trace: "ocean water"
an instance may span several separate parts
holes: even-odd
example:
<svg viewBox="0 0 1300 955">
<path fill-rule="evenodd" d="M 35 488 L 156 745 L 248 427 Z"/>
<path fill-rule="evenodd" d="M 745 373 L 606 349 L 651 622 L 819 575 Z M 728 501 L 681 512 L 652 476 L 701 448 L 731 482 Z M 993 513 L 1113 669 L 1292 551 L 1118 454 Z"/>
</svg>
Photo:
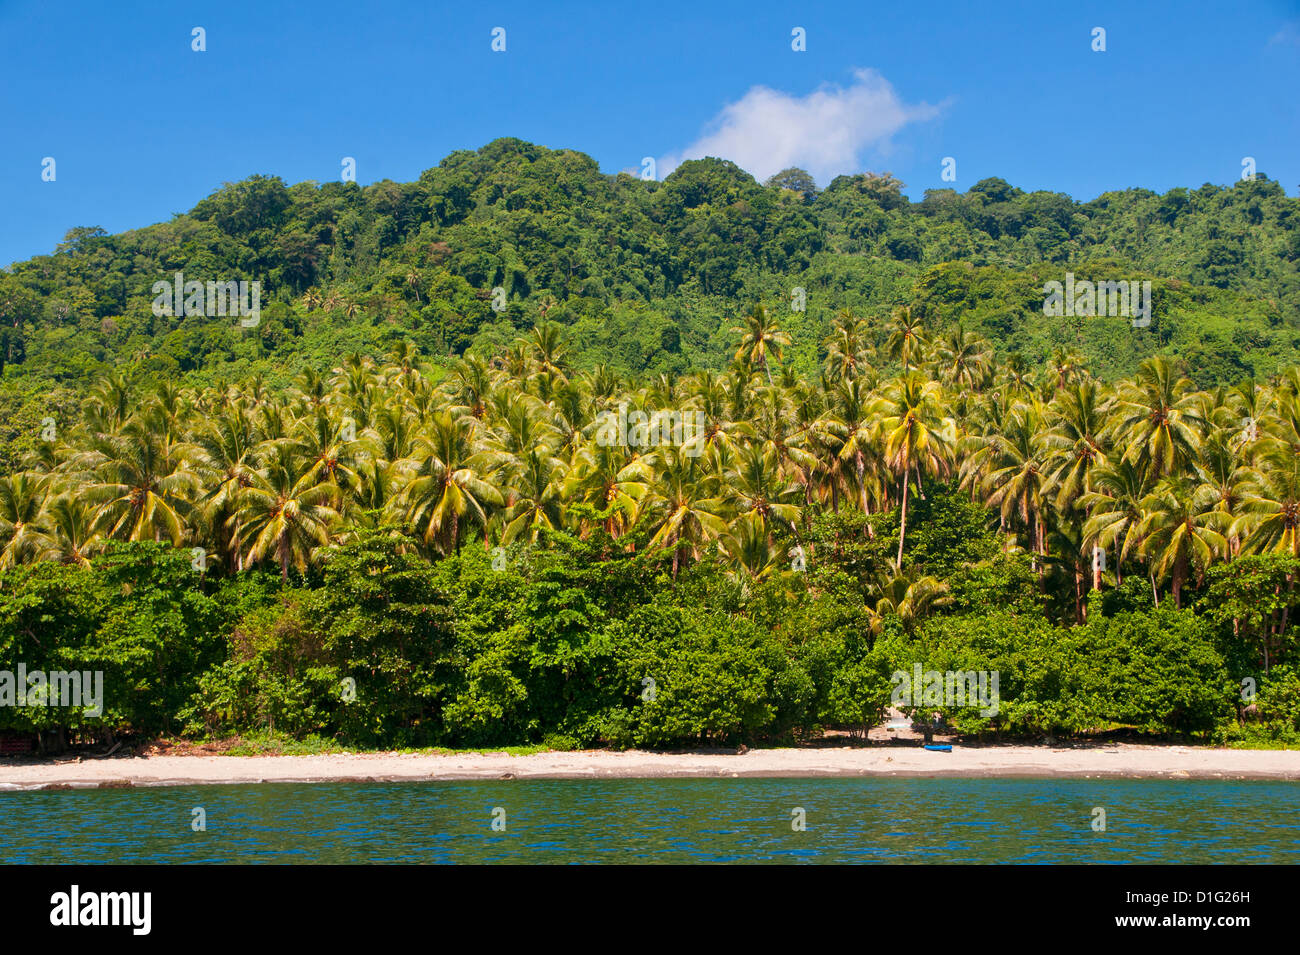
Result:
<svg viewBox="0 0 1300 955">
<path fill-rule="evenodd" d="M 0 793 L 0 863 L 692 863 L 1300 863 L 1300 783 L 1185 780 L 712 778 L 333 784 L 276 784 Z M 203 809 L 206 831 L 194 831 L 195 809 Z"/>
</svg>

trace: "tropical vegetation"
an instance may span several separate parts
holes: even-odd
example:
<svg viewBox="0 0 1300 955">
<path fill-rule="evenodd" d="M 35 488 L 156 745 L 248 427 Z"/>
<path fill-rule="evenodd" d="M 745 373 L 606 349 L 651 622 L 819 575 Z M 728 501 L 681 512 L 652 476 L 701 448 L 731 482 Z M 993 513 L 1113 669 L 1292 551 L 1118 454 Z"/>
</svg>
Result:
<svg viewBox="0 0 1300 955">
<path fill-rule="evenodd" d="M 105 713 L 0 705 L 0 728 L 56 741 L 170 734 L 276 733 L 370 745 L 662 745 L 808 738 L 833 727 L 861 735 L 887 712 L 896 670 L 986 670 L 1002 675 L 998 713 L 965 706 L 908 707 L 973 734 L 1155 733 L 1251 743 L 1300 741 L 1294 614 L 1300 561 L 1300 203 L 1264 176 L 1230 187 L 1112 193 L 1086 203 L 989 179 L 910 202 L 889 174 L 839 177 L 822 191 L 797 169 L 760 184 L 729 162 L 688 161 L 661 183 L 603 174 L 583 154 L 502 140 L 449 157 L 413 184 L 294 184 L 260 176 L 223 188 L 172 221 L 116 236 L 75 228 L 56 252 L 0 271 L 0 665 L 104 671 Z M 1069 270 L 1080 279 L 1152 281 L 1153 319 L 1045 317 L 1042 286 Z M 259 320 L 154 313 L 149 289 L 178 272 L 188 280 L 264 282 Z"/>
</svg>

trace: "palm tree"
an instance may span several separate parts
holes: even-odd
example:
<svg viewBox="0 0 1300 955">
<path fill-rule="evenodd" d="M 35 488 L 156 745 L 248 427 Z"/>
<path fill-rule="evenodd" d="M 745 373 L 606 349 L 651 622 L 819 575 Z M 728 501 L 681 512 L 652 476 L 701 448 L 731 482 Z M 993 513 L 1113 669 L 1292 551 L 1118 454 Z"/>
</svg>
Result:
<svg viewBox="0 0 1300 955">
<path fill-rule="evenodd" d="M 1165 357 L 1156 356 L 1141 362 L 1136 382 L 1122 391 L 1113 431 L 1118 443 L 1125 446 L 1124 459 L 1151 464 L 1155 478 L 1167 476 L 1194 460 L 1205 421 L 1200 411 L 1198 396 L 1190 391 L 1191 381 L 1178 375 Z"/>
<path fill-rule="evenodd" d="M 1064 514 L 1070 512 L 1081 495 L 1091 490 L 1090 478 L 1094 469 L 1107 463 L 1107 448 L 1103 435 L 1106 424 L 1106 410 L 1095 382 L 1084 381 L 1058 391 L 1050 406 L 1056 422 L 1043 441 L 1051 450 L 1052 482 L 1059 488 L 1055 507 Z"/>
<path fill-rule="evenodd" d="M 475 419 L 471 416 L 456 418 L 445 411 L 436 414 L 430 423 L 428 432 L 419 439 L 418 468 L 405 490 L 408 522 L 415 528 L 424 527 L 423 540 L 427 546 L 442 537 L 444 552 L 452 548 L 459 552 L 461 523 L 467 516 L 486 528 L 488 521 L 485 505 L 503 506 L 502 494 L 483 477 L 484 458 L 474 450 L 473 436 Z"/>
<path fill-rule="evenodd" d="M 399 464 L 379 458 L 369 457 L 357 470 L 358 481 L 349 498 L 353 506 L 348 509 L 353 521 L 366 527 L 376 527 L 382 519 L 389 518 L 400 522 L 400 514 L 395 512 L 395 499 L 398 488 L 402 486 L 404 470 Z"/>
<path fill-rule="evenodd" d="M 855 378 L 864 363 L 864 354 L 867 326 L 864 321 L 854 316 L 850 309 L 841 309 L 834 320 L 831 333 L 824 341 L 827 351 L 825 366 L 827 377 L 832 381 Z"/>
<path fill-rule="evenodd" d="M 736 360 L 745 362 L 749 367 L 761 367 L 766 374 L 769 386 L 772 382 L 770 360 L 780 361 L 783 347 L 790 344 L 790 337 L 780 329 L 775 319 L 764 305 L 756 304 L 747 315 L 743 316 L 743 325 L 734 327 L 731 331 L 741 333 L 741 340 L 735 355 Z"/>
<path fill-rule="evenodd" d="M 989 436 L 992 452 L 991 467 L 984 482 L 987 505 L 998 508 L 1005 522 L 1016 520 L 1029 532 L 1035 567 L 1039 569 L 1039 558 L 1046 556 L 1046 503 L 1051 490 L 1051 468 L 1041 407 L 1035 402 L 1015 406 L 1004 433 Z"/>
<path fill-rule="evenodd" d="M 65 494 L 56 498 L 48 504 L 45 516 L 45 529 L 38 555 L 42 559 L 85 568 L 90 566 L 90 558 L 96 550 L 100 536 L 95 529 L 93 508 L 81 498 L 71 494 Z"/>
<path fill-rule="evenodd" d="M 92 433 L 107 434 L 115 433 L 128 420 L 132 405 L 132 385 L 129 377 L 120 371 L 111 371 L 92 388 L 90 394 L 83 406 L 83 414 L 86 426 Z"/>
<path fill-rule="evenodd" d="M 329 387 L 320 373 L 313 368 L 308 367 L 297 377 L 297 385 L 302 395 L 313 409 L 319 409 L 325 402 L 329 393 Z"/>
<path fill-rule="evenodd" d="M 905 540 L 910 474 L 915 467 L 919 477 L 925 470 L 939 475 L 946 471 L 955 431 L 955 424 L 942 416 L 938 386 L 916 373 L 908 373 L 896 381 L 879 406 L 884 415 L 880 423 L 886 464 L 902 481 L 899 544 L 895 568 L 900 573 Z"/>
<path fill-rule="evenodd" d="M 565 374 L 563 366 L 567 348 L 563 340 L 563 333 L 560 326 L 552 322 L 542 322 L 534 328 L 529 342 L 538 372 L 553 374 L 562 378 Z"/>
<path fill-rule="evenodd" d="M 885 621 L 890 617 L 897 617 L 909 632 L 932 611 L 952 603 L 952 598 L 948 594 L 949 586 L 932 576 L 910 577 L 899 573 L 879 583 L 874 589 L 875 602 L 868 607 L 867 612 L 872 633 L 878 635 L 883 631 Z"/>
<path fill-rule="evenodd" d="M 1054 352 L 1049 362 L 1049 368 L 1055 382 L 1055 390 L 1059 391 L 1064 389 L 1073 382 L 1082 372 L 1084 368 L 1084 358 L 1077 352 L 1058 347 Z"/>
<path fill-rule="evenodd" d="M 534 544 L 543 530 L 555 530 L 563 526 L 562 494 L 565 472 L 564 463 L 542 445 L 530 449 L 512 472 L 510 477 L 513 501 L 506 510 L 502 542 L 509 543 L 525 533 Z"/>
<path fill-rule="evenodd" d="M 491 371 L 486 363 L 476 355 L 468 355 L 453 366 L 449 382 L 456 404 L 451 407 L 452 412 L 466 411 L 475 418 L 482 419 L 486 413 L 487 406 L 495 387 Z"/>
<path fill-rule="evenodd" d="M 361 482 L 355 467 L 355 454 L 359 443 L 355 432 L 357 423 L 341 417 L 335 420 L 323 407 L 298 422 L 295 439 L 292 443 L 294 452 L 310 464 L 313 480 L 322 485 L 327 485 L 334 489 L 332 505 L 343 512 L 347 494 Z"/>
<path fill-rule="evenodd" d="M 185 524 L 184 516 L 199 485 L 197 474 L 186 465 L 180 444 L 169 440 L 157 413 L 128 421 L 119 434 L 91 438 L 88 450 L 80 459 L 95 476 L 86 492 L 88 500 L 99 505 L 95 527 L 110 537 L 132 541 L 169 539 L 178 546 L 184 536 Z"/>
<path fill-rule="evenodd" d="M 405 274 L 405 282 L 408 287 L 412 289 L 415 293 L 417 304 L 420 304 L 420 287 L 422 278 L 418 270 L 412 269 Z"/>
<path fill-rule="evenodd" d="M 686 385 L 691 397 L 687 403 L 704 414 L 704 445 L 707 450 L 733 454 L 742 443 L 755 437 L 755 431 L 751 424 L 740 416 L 734 415 L 727 378 L 702 371 Z"/>
<path fill-rule="evenodd" d="M 1117 586 L 1123 582 L 1123 563 L 1129 556 L 1138 554 L 1142 536 L 1143 501 L 1147 496 L 1150 485 L 1147 469 L 1123 460 L 1096 468 L 1091 475 L 1094 490 L 1079 497 L 1078 504 L 1089 515 L 1084 525 L 1085 538 L 1106 550 L 1117 548 L 1115 569 Z"/>
<path fill-rule="evenodd" d="M 939 367 L 944 381 L 954 387 L 961 389 L 978 390 L 985 380 L 988 374 L 992 352 L 986 341 L 975 333 L 966 333 L 960 321 L 939 345 L 938 354 Z"/>
<path fill-rule="evenodd" d="M 793 502 L 799 497 L 799 485 L 782 477 L 777 449 L 772 444 L 744 447 L 727 471 L 724 497 L 728 506 L 734 514 L 754 514 L 762 527 L 769 530 L 772 520 L 794 529 L 800 513 L 799 507 Z"/>
<path fill-rule="evenodd" d="M 1199 582 L 1215 556 L 1227 553 L 1227 542 L 1222 532 L 1228 525 L 1228 515 L 1218 509 L 1214 492 L 1203 485 L 1199 487 L 1185 477 L 1166 478 L 1142 503 L 1144 515 L 1140 531 L 1142 537 L 1141 552 L 1153 560 L 1152 573 L 1157 580 L 1171 574 L 1173 599 L 1176 607 L 1181 607 L 1182 584 L 1194 572 Z"/>
<path fill-rule="evenodd" d="M 622 383 L 618 374 L 606 364 L 596 364 L 584 377 L 589 386 L 588 390 L 593 400 L 606 403 L 611 399 L 615 397 L 622 387 Z"/>
<path fill-rule="evenodd" d="M 928 344 L 928 338 L 921 315 L 914 313 L 911 306 L 902 306 L 892 311 L 892 330 L 886 342 L 885 349 L 889 356 L 901 362 L 906 373 L 919 364 L 924 351 Z"/>
<path fill-rule="evenodd" d="M 1022 354 L 1016 352 L 1008 356 L 1003 372 L 1003 379 L 1009 392 L 1015 397 L 1022 397 L 1033 390 L 1033 384 L 1030 374 L 1029 364 Z"/>
<path fill-rule="evenodd" d="M 227 406 L 221 413 L 206 423 L 192 439 L 188 453 L 201 486 L 207 489 L 196 502 L 213 531 L 212 544 L 223 553 L 228 554 L 232 571 L 242 569 L 240 549 L 240 532 L 236 514 L 242 489 L 252 484 L 258 461 L 260 442 L 252 416 L 241 406 Z"/>
<path fill-rule="evenodd" d="M 420 356 L 419 350 L 410 340 L 402 339 L 395 343 L 390 352 L 390 357 L 398 372 L 397 377 L 404 387 L 409 388 L 418 374 L 417 364 Z"/>
<path fill-rule="evenodd" d="M 780 548 L 774 547 L 769 532 L 762 519 L 755 512 L 746 512 L 735 518 L 718 541 L 719 550 L 728 560 L 732 568 L 729 572 L 734 579 L 757 581 L 766 580 L 781 572 L 785 566 L 785 560 Z"/>
<path fill-rule="evenodd" d="M 48 476 L 26 473 L 17 473 L 0 478 L 0 571 L 24 562 L 37 554 L 42 537 L 42 523 L 50 480 Z"/>
<path fill-rule="evenodd" d="M 837 512 L 841 486 L 846 483 L 842 465 L 851 461 L 851 486 L 856 489 L 859 507 L 864 514 L 872 513 L 872 497 L 885 497 L 878 479 L 885 469 L 878 433 L 880 406 L 865 380 L 858 378 L 839 382 L 832 391 L 830 412 L 814 429 L 814 439 L 825 449 L 833 451 L 833 457 L 823 462 L 821 470 L 829 486 L 833 511 Z"/>
<path fill-rule="evenodd" d="M 1300 458 L 1281 448 L 1269 452 L 1262 460 L 1263 467 L 1250 475 L 1244 486 L 1242 497 L 1238 505 L 1238 516 L 1231 526 L 1229 534 L 1244 541 L 1242 551 L 1249 553 L 1284 553 L 1300 559 Z"/>
<path fill-rule="evenodd" d="M 1242 550 L 1251 553 L 1281 553 L 1300 559 L 1300 458 L 1284 443 L 1269 446 L 1261 456 L 1261 468 L 1252 471 L 1238 506 L 1238 516 L 1229 529 L 1230 540 L 1245 540 Z M 1271 669 L 1273 647 L 1285 632 L 1290 610 L 1290 606 L 1284 606 L 1280 624 L 1274 632 L 1263 634 L 1263 661 L 1266 674 Z M 1286 575 L 1288 594 L 1293 590 L 1296 576 L 1288 571 Z M 1234 619 L 1234 634 L 1238 628 L 1238 621 Z"/>
<path fill-rule="evenodd" d="M 1194 467 L 1195 478 L 1215 497 L 1217 507 L 1227 515 L 1230 521 L 1236 518 L 1240 505 L 1252 483 L 1258 480 L 1259 473 L 1240 458 L 1239 450 L 1242 446 L 1229 435 L 1222 432 L 1215 432 L 1204 440 L 1199 449 L 1199 458 Z M 1235 556 L 1239 549 L 1240 537 L 1230 531 L 1229 542 L 1229 556 Z"/>
<path fill-rule="evenodd" d="M 491 401 L 489 419 L 494 423 L 490 433 L 495 437 L 495 445 L 501 449 L 503 462 L 520 461 L 530 451 L 549 444 L 555 438 L 555 430 L 549 423 L 547 414 L 548 404 L 532 396 L 507 388 L 494 393 Z"/>
<path fill-rule="evenodd" d="M 728 533 L 727 523 L 720 515 L 724 504 L 713 492 L 712 484 L 704 473 L 698 457 L 689 456 L 674 448 L 661 449 L 662 467 L 650 508 L 657 514 L 655 533 L 649 547 L 672 547 L 672 576 L 676 579 L 683 547 L 693 556 L 698 556 L 699 546 L 710 538 Z"/>
<path fill-rule="evenodd" d="M 644 458 L 632 455 L 621 445 L 597 445 L 586 446 L 578 453 L 565 486 L 566 497 L 589 505 L 602 514 L 605 532 L 612 538 L 618 538 L 636 524 L 653 477 L 653 470 Z"/>
<path fill-rule="evenodd" d="M 1099 567 L 1095 569 L 1090 549 L 1086 546 L 1083 529 L 1076 524 L 1062 521 L 1055 529 L 1049 539 L 1049 555 L 1046 562 L 1057 567 L 1073 584 L 1075 608 L 1075 622 L 1079 624 L 1087 623 L 1087 610 L 1083 592 L 1083 581 L 1092 575 L 1092 590 L 1100 589 L 1103 572 Z"/>
<path fill-rule="evenodd" d="M 286 582 L 290 565 L 303 573 L 315 549 L 329 543 L 331 526 L 340 518 L 338 513 L 331 505 L 336 488 L 320 480 L 315 464 L 297 455 L 289 444 L 280 443 L 273 446 L 264 467 L 254 471 L 251 483 L 240 491 L 236 522 L 241 532 L 249 566 L 272 554 L 281 567 L 282 582 Z"/>
</svg>

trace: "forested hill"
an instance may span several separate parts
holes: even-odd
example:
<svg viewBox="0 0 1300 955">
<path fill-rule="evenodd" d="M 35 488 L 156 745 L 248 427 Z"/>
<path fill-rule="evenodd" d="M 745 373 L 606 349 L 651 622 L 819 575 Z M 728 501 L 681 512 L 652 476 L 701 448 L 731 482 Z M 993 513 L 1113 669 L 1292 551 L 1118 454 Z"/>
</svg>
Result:
<svg viewBox="0 0 1300 955">
<path fill-rule="evenodd" d="M 576 367 L 604 364 L 623 374 L 653 375 L 724 366 L 732 356 L 736 317 L 760 301 L 774 311 L 793 340 L 784 361 L 802 376 L 818 373 L 832 316 L 845 307 L 868 320 L 882 345 L 891 309 L 907 303 L 935 335 L 956 323 L 1037 369 L 1060 347 L 1079 352 L 1099 378 L 1131 374 L 1141 359 L 1158 351 L 1179 360 L 1199 387 L 1270 374 L 1280 365 L 1300 363 L 1300 201 L 1268 179 L 1158 193 L 1136 188 L 1080 203 L 1060 193 L 1025 192 L 995 177 L 975 183 L 965 193 L 936 188 L 912 203 L 889 175 L 840 176 L 820 191 L 796 169 L 761 184 L 730 162 L 712 159 L 685 163 L 662 182 L 605 174 L 583 154 L 501 138 L 477 151 L 456 151 L 413 183 L 285 183 L 262 176 L 227 185 L 171 221 L 113 236 L 94 228 L 74 228 L 54 253 L 16 264 L 0 275 L 0 410 L 13 415 L 36 394 L 46 403 L 79 395 L 109 367 L 205 385 L 260 374 L 274 387 L 304 368 L 332 369 L 346 353 L 386 354 L 397 340 L 409 340 L 433 363 L 476 346 L 503 348 L 542 318 L 565 327 Z M 1150 327 L 1134 328 L 1123 318 L 1046 318 L 1042 285 L 1068 272 L 1083 280 L 1152 280 L 1154 306 Z M 190 281 L 260 280 L 263 312 L 255 329 L 226 317 L 155 317 L 152 286 L 178 272 Z M 792 310 L 794 288 L 806 289 L 806 311 Z M 505 309 L 493 310 L 493 287 L 505 291 Z"/>
</svg>

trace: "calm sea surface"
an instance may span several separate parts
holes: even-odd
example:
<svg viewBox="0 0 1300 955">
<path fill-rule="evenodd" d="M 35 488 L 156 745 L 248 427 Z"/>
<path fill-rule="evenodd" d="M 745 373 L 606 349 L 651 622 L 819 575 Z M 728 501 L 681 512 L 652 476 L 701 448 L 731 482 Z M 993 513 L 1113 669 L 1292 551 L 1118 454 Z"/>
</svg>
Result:
<svg viewBox="0 0 1300 955">
<path fill-rule="evenodd" d="M 630 863 L 643 862 L 896 863 L 955 862 L 1086 863 L 1300 863 L 1300 783 L 1130 780 L 868 779 L 741 779 L 498 781 L 400 784 L 283 784 L 0 793 L 0 863 Z M 194 808 L 204 809 L 207 831 L 193 831 Z M 1105 831 L 1094 831 L 1095 807 L 1105 809 Z M 795 809 L 802 809 L 807 829 L 794 831 Z"/>
</svg>

